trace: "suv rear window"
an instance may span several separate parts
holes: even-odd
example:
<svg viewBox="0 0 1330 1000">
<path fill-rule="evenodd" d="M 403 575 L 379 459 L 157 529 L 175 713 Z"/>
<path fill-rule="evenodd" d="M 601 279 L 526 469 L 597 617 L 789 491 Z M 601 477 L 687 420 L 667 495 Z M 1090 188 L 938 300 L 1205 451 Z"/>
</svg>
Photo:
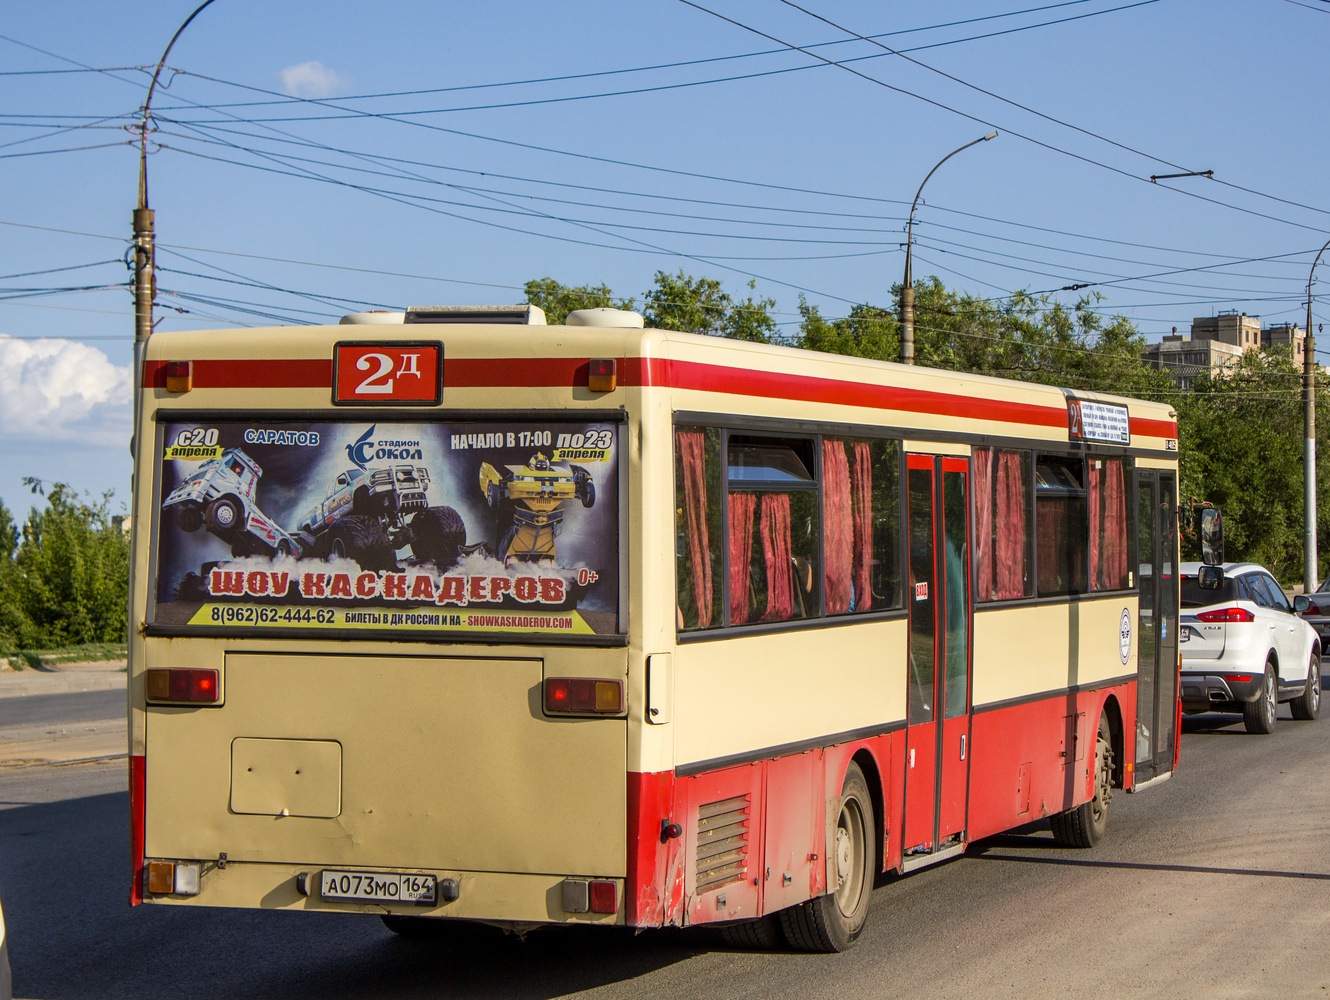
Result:
<svg viewBox="0 0 1330 1000">
<path fill-rule="evenodd" d="M 1181 580 L 1181 604 L 1183 608 L 1193 608 L 1245 599 L 1237 593 L 1236 578 L 1226 576 L 1219 590 L 1204 590 L 1200 588 L 1195 575 L 1182 575 Z"/>
</svg>

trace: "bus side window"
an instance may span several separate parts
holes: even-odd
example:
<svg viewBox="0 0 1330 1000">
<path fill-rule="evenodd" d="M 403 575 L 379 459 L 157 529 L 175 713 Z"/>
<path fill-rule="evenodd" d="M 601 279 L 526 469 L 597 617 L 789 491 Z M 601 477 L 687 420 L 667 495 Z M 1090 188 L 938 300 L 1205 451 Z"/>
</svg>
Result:
<svg viewBox="0 0 1330 1000">
<path fill-rule="evenodd" d="M 704 629 L 720 626 L 719 599 L 724 584 L 719 578 L 721 565 L 719 554 L 721 540 L 720 503 L 722 497 L 719 429 L 681 426 L 675 429 L 675 499 L 677 626 L 681 629 Z"/>
<path fill-rule="evenodd" d="M 822 509 L 824 540 L 824 578 L 826 614 L 831 615 L 899 608 L 901 604 L 899 553 L 899 442 L 885 439 L 845 439 L 826 437 L 822 439 Z"/>
<path fill-rule="evenodd" d="M 976 602 L 1026 598 L 1033 595 L 1031 544 L 1033 540 L 1030 483 L 1030 452 L 976 447 L 973 452 L 974 460 L 973 504 L 974 510 Z"/>
</svg>

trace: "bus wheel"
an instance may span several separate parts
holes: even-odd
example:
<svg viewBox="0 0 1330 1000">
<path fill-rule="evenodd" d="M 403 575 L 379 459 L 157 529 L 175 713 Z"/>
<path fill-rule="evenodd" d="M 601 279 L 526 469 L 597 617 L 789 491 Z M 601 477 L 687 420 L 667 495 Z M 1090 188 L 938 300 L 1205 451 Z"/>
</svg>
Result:
<svg viewBox="0 0 1330 1000">
<path fill-rule="evenodd" d="M 1110 736 L 1106 719 L 1101 716 L 1096 740 L 1094 793 L 1090 801 L 1065 812 L 1050 817 L 1050 823 L 1055 840 L 1064 847 L 1092 848 L 1102 840 L 1106 829 L 1112 792 L 1112 753 Z"/>
<path fill-rule="evenodd" d="M 875 855 L 874 817 L 867 785 L 859 766 L 851 762 L 844 781 L 834 843 L 827 845 L 835 877 L 826 894 L 780 912 L 782 928 L 789 944 L 799 950 L 818 952 L 842 952 L 853 944 L 865 926 L 873 881 L 873 862 Z"/>
<path fill-rule="evenodd" d="M 780 917 L 774 913 L 765 917 L 725 924 L 720 927 L 721 936 L 726 944 L 737 949 L 761 951 L 771 951 L 779 949 L 785 943 L 782 935 Z"/>
</svg>

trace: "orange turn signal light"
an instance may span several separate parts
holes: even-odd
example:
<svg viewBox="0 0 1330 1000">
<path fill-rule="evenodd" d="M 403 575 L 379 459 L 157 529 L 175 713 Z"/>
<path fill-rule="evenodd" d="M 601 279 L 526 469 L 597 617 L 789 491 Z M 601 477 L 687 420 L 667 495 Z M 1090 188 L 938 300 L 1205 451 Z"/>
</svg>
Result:
<svg viewBox="0 0 1330 1000">
<path fill-rule="evenodd" d="M 617 385 L 616 360 L 611 358 L 608 359 L 593 359 L 589 360 L 588 379 L 588 388 L 594 392 L 605 392 L 614 391 Z"/>
<path fill-rule="evenodd" d="M 615 715 L 623 712 L 623 689 L 620 681 L 579 678 L 547 678 L 544 683 L 544 707 L 547 714 L 588 714 Z"/>
<path fill-rule="evenodd" d="M 165 366 L 166 391 L 176 393 L 184 393 L 190 391 L 192 387 L 192 363 L 188 361 L 168 361 Z"/>
</svg>

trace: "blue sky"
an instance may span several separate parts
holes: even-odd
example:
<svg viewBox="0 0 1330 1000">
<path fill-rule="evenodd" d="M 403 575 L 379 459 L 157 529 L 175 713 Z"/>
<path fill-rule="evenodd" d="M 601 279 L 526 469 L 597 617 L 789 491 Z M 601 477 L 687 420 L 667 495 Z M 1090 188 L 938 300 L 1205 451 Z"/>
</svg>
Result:
<svg viewBox="0 0 1330 1000">
<path fill-rule="evenodd" d="M 860 4 L 831 0 L 731 0 L 477 4 L 324 2 L 215 0 L 179 38 L 154 104 L 148 184 L 159 237 L 159 329 L 322 322 L 364 307 L 519 302 L 524 281 L 548 275 L 566 283 L 602 283 L 639 300 L 658 269 L 719 278 L 733 294 L 771 297 L 786 331 L 796 329 L 799 294 L 831 317 L 864 300 L 885 305 L 902 272 L 905 217 L 919 181 L 950 150 L 995 128 L 1000 137 L 957 155 L 930 180 L 916 218 L 915 273 L 996 300 L 1024 288 L 1074 302 L 1078 283 L 1103 294 L 1100 311 L 1127 316 L 1151 339 L 1224 309 L 1302 323 L 1310 262 L 1330 234 L 1320 56 L 1330 29 L 1327 0 L 960 0 L 929 4 Z M 22 514 L 32 500 L 19 481 L 25 474 L 129 499 L 128 389 L 133 320 L 124 259 L 138 183 L 132 129 L 161 49 L 198 2 L 49 0 L 9 5 L 0 32 L 0 465 L 0 500 Z M 1213 169 L 1214 177 L 1149 183 L 1150 175 Z"/>
</svg>

